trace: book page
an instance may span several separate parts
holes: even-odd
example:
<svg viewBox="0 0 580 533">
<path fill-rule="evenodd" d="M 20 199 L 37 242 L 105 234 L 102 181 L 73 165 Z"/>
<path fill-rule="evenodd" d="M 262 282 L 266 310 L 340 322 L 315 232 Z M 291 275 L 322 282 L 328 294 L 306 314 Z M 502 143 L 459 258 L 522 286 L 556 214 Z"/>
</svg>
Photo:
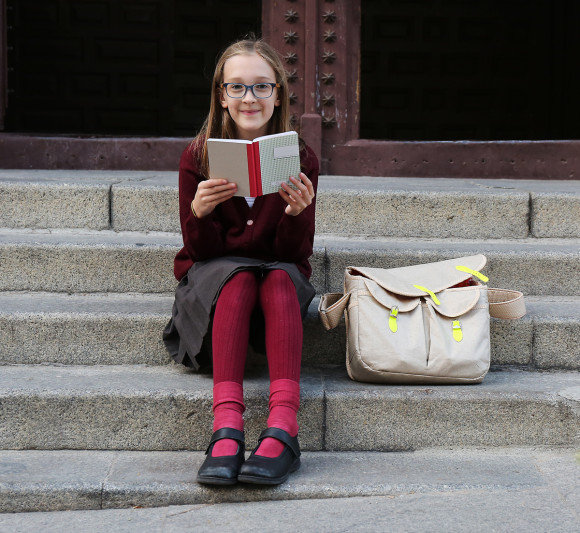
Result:
<svg viewBox="0 0 580 533">
<path fill-rule="evenodd" d="M 281 134 L 267 136 L 257 139 L 259 145 L 260 163 L 260 167 L 262 179 L 262 190 L 263 194 L 275 193 L 279 190 L 281 182 L 285 181 L 295 188 L 289 181 L 289 177 L 292 176 L 299 179 L 300 167 L 298 136 L 296 132 L 286 132 Z"/>
<path fill-rule="evenodd" d="M 213 139 L 209 138 L 207 144 L 210 170 L 209 170 L 210 178 L 224 178 L 231 182 L 237 183 L 238 187 L 235 196 L 250 196 L 250 191 L 247 148 L 251 141 L 227 139 Z"/>
</svg>

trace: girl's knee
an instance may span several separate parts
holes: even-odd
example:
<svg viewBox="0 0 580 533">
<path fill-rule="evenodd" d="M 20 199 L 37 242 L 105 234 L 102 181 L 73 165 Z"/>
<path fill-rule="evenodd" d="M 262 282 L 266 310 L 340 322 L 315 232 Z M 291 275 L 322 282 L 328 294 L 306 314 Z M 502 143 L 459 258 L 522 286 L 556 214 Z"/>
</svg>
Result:
<svg viewBox="0 0 580 533">
<path fill-rule="evenodd" d="M 218 298 L 218 302 L 227 301 L 229 305 L 239 305 L 237 304 L 249 305 L 249 302 L 255 301 L 258 293 L 258 282 L 254 273 L 249 271 L 242 271 L 233 275 L 222 288 Z M 241 299 L 246 301 L 237 301 Z"/>
<path fill-rule="evenodd" d="M 269 284 L 278 285 L 284 286 L 284 285 L 293 287 L 293 283 L 288 273 L 284 270 L 271 270 L 265 274 L 264 278 L 264 282 Z"/>
</svg>

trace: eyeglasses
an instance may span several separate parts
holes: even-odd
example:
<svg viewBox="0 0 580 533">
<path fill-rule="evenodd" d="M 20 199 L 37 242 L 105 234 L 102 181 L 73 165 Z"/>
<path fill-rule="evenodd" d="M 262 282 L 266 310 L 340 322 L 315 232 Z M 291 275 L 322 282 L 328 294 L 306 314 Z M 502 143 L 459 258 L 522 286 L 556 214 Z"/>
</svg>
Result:
<svg viewBox="0 0 580 533">
<path fill-rule="evenodd" d="M 244 98 L 249 88 L 256 99 L 261 99 L 268 98 L 272 96 L 274 88 L 279 88 L 281 84 L 275 83 L 266 83 L 262 82 L 251 85 L 247 85 L 240 83 L 221 83 L 219 88 L 225 88 L 227 95 L 231 98 Z"/>
</svg>

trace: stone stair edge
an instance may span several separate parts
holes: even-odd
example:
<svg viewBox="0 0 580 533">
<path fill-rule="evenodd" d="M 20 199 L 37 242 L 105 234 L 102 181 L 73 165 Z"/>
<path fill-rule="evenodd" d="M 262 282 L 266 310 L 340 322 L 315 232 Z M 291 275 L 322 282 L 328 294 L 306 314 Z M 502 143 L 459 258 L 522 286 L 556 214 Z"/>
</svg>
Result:
<svg viewBox="0 0 580 533">
<path fill-rule="evenodd" d="M 0 255 L 4 269 L 3 279 L 0 279 L 0 290 L 37 290 L 55 292 L 147 292 L 164 293 L 174 290 L 176 284 L 172 271 L 174 256 L 181 246 L 179 236 L 174 234 L 157 235 L 105 232 L 96 232 L 79 235 L 63 232 L 2 232 L 0 236 Z M 312 282 L 318 292 L 331 292 L 342 289 L 344 268 L 351 265 L 364 265 L 370 267 L 392 268 L 467 256 L 482 253 L 489 259 L 484 273 L 490 277 L 492 286 L 520 290 L 526 294 L 549 295 L 580 295 L 580 279 L 569 274 L 579 269 L 580 255 L 580 239 L 481 240 L 423 239 L 364 238 L 356 239 L 326 235 L 316 237 L 313 256 L 309 259 L 313 269 Z M 42 262 L 44 275 L 39 277 L 37 267 Z"/>
<path fill-rule="evenodd" d="M 108 292 L 74 292 L 12 291 L 0 291 L 0 315 L 16 314 L 31 315 L 58 314 L 80 314 L 90 316 L 98 316 L 102 314 L 134 314 L 147 316 L 152 315 L 167 314 L 167 306 L 173 302 L 174 292 L 157 293 L 141 292 L 128 293 Z M 580 312 L 580 296 L 536 295 L 526 295 L 525 299 L 529 314 L 536 316 L 553 316 L 558 306 L 571 313 L 575 316 L 577 307 Z M 322 293 L 316 293 L 309 307 L 309 314 L 318 313 L 317 309 Z M 111 311 L 111 304 L 122 305 L 122 311 Z M 94 310 L 87 312 L 86 305 Z M 142 312 L 144 304 L 147 310 Z"/>
<path fill-rule="evenodd" d="M 303 452 L 301 469 L 282 486 L 259 489 L 241 484 L 228 489 L 202 486 L 195 481 L 196 473 L 204 458 L 203 452 L 176 451 L 172 452 L 90 451 L 62 450 L 12 450 L 0 451 L 0 463 L 11 472 L 9 480 L 3 481 L 0 473 L 0 513 L 165 506 L 277 500 L 318 499 L 383 495 L 393 497 L 410 493 L 448 493 L 486 490 L 521 490 L 537 484 L 545 484 L 545 476 L 537 476 L 546 464 L 559 465 L 548 477 L 560 476 L 568 479 L 574 468 L 575 449 L 566 448 L 502 448 L 491 451 L 474 448 L 460 449 L 442 449 L 437 448 L 408 452 Z M 367 467 L 364 472 L 359 471 L 361 463 Z"/>
<path fill-rule="evenodd" d="M 0 316 L 23 317 L 41 317 L 45 316 L 62 317 L 91 317 L 96 318 L 106 316 L 133 317 L 170 317 L 174 297 L 173 293 L 82 293 L 19 291 L 0 291 Z M 518 320 L 558 321 L 568 318 L 580 321 L 580 296 L 525 295 L 526 316 Z M 304 321 L 312 322 L 318 320 L 318 307 L 323 294 L 317 293 L 309 305 L 308 314 Z"/>
<path fill-rule="evenodd" d="M 144 365 L 73 365 L 43 364 L 31 365 L 23 364 L 5 365 L 0 380 L 0 390 L 3 398 L 12 393 L 21 396 L 35 394 L 53 396 L 60 391 L 66 391 L 67 395 L 86 395 L 119 394 L 125 397 L 138 397 L 142 395 L 177 397 L 195 399 L 212 399 L 213 381 L 211 374 L 195 372 L 178 364 L 173 363 L 165 366 Z M 482 383 L 466 384 L 414 384 L 370 383 L 354 381 L 349 378 L 344 367 L 333 365 L 303 366 L 301 376 L 301 396 L 305 399 L 319 399 L 330 394 L 335 395 L 394 398 L 460 398 L 468 396 L 478 399 L 484 399 L 495 393 L 519 394 L 533 396 L 547 393 L 551 398 L 562 397 L 573 402 L 580 402 L 580 384 L 577 371 L 551 370 L 531 372 L 519 367 L 492 367 Z M 251 399 L 267 399 L 269 378 L 267 368 L 253 368 L 248 371 L 244 379 L 244 394 Z"/>
<path fill-rule="evenodd" d="M 195 372 L 181 365 L 173 363 L 165 366 L 144 365 L 73 365 L 43 364 L 31 365 L 23 364 L 5 365 L 0 380 L 0 396 L 5 399 L 9 393 L 24 397 L 33 394 L 54 398 L 60 391 L 67 395 L 82 396 L 118 394 L 126 398 L 149 396 L 201 400 L 212 399 L 213 381 L 211 374 Z M 479 400 L 490 398 L 495 394 L 520 395 L 532 398 L 546 394 L 552 399 L 560 397 L 574 403 L 580 403 L 580 385 L 577 372 L 572 370 L 546 370 L 531 372 L 519 367 L 492 367 L 482 383 L 466 384 L 383 384 L 359 382 L 349 379 L 345 367 L 334 365 L 303 366 L 301 376 L 301 395 L 304 400 L 310 400 L 341 396 L 373 398 L 459 399 L 469 397 Z M 244 379 L 244 394 L 250 401 L 267 399 L 269 378 L 267 368 L 251 368 Z"/>
<path fill-rule="evenodd" d="M 170 246 L 182 248 L 182 238 L 180 232 L 117 230 L 108 229 L 94 230 L 83 228 L 20 228 L 0 227 L 0 246 L 7 244 L 43 244 L 98 245 L 103 244 L 159 247 Z M 326 246 L 339 246 L 343 248 L 401 246 L 407 245 L 420 246 L 442 246 L 446 245 L 471 246 L 536 246 L 540 247 L 576 245 L 580 244 L 580 236 L 571 238 L 555 237 L 538 238 L 534 237 L 514 238 L 482 238 L 391 236 L 383 236 L 366 233 L 350 234 L 327 232 L 319 232 L 314 235 L 314 249 Z"/>
<path fill-rule="evenodd" d="M 176 232 L 146 231 L 116 231 L 108 228 L 100 229 L 74 228 L 18 228 L 0 227 L 0 245 L 5 243 L 22 244 L 30 243 L 40 245 L 44 243 L 48 245 L 59 244 L 82 245 L 131 245 L 160 247 L 168 245 L 179 248 L 183 245 L 181 234 Z"/>
<path fill-rule="evenodd" d="M 319 196 L 317 226 L 319 232 L 345 225 L 344 233 L 350 228 L 356 233 L 372 232 L 385 235 L 449 236 L 526 238 L 529 234 L 539 238 L 580 236 L 580 222 L 575 219 L 580 199 L 580 182 L 558 182 L 526 180 L 482 180 L 411 178 L 350 178 L 342 176 L 322 176 Z M 93 187 L 82 178 L 80 186 L 71 180 L 64 184 L 55 183 L 55 177 L 25 185 L 9 181 L 0 174 L 0 184 L 5 190 L 0 218 L 0 226 L 14 224 L 20 227 L 90 227 L 95 229 L 138 230 L 142 228 L 164 231 L 178 231 L 176 184 L 168 186 L 171 174 L 155 173 L 142 175 L 138 171 L 134 178 L 99 177 Z M 427 217 L 434 218 L 437 228 L 421 223 Z M 54 198 L 46 194 L 47 187 L 54 191 Z M 74 208 L 60 209 L 63 201 Z M 368 213 L 374 213 L 369 229 Z M 565 225 L 559 223 L 562 216 L 568 221 Z M 501 216 L 507 211 L 512 212 L 512 217 Z"/>
<path fill-rule="evenodd" d="M 35 363 L 85 364 L 89 365 L 130 363 L 139 364 L 165 365 L 172 362 L 161 341 L 161 334 L 170 316 L 173 299 L 173 295 L 100 293 L 76 294 L 56 293 L 0 292 L 0 364 Z M 526 297 L 527 316 L 514 321 L 491 320 L 491 329 L 492 365 L 525 365 L 532 371 L 548 368 L 580 369 L 580 356 L 570 352 L 569 346 L 580 345 L 580 297 Z M 319 294 L 311 303 L 304 324 L 304 344 L 302 356 L 303 364 L 344 364 L 345 350 L 345 323 L 330 331 L 325 331 L 318 317 Z M 250 352 L 249 365 L 266 365 L 264 356 Z"/>
<path fill-rule="evenodd" d="M 577 445 L 580 427 L 580 390 L 576 372 L 530 372 L 512 369 L 490 372 L 482 384 L 462 386 L 388 386 L 351 382 L 343 370 L 326 369 L 304 371 L 301 378 L 302 398 L 299 416 L 303 450 L 350 451 L 410 450 L 438 446 L 480 446 Z M 75 367 L 22 365 L 4 367 L 0 377 L 0 396 L 3 412 L 0 436 L 0 449 L 59 449 L 204 450 L 211 433 L 212 376 L 192 374 L 173 367 Z M 245 378 L 246 432 L 250 441 L 254 443 L 267 418 L 267 371 Z"/>
<path fill-rule="evenodd" d="M 558 194 L 563 193 L 580 194 L 580 180 L 559 180 L 488 178 L 450 178 L 398 177 L 330 175 L 320 174 L 319 183 L 324 189 L 350 192 L 354 190 L 369 189 L 376 191 L 406 190 L 412 192 L 421 192 L 427 190 L 447 190 L 451 192 L 459 190 L 476 190 L 502 193 L 519 192 Z M 138 188 L 177 188 L 178 171 L 168 171 L 86 170 L 63 170 L 41 169 L 34 170 L 18 169 L 0 169 L 0 186 L 4 185 L 13 186 L 30 184 L 50 186 L 65 185 L 91 186 L 96 185 L 124 186 Z"/>
</svg>

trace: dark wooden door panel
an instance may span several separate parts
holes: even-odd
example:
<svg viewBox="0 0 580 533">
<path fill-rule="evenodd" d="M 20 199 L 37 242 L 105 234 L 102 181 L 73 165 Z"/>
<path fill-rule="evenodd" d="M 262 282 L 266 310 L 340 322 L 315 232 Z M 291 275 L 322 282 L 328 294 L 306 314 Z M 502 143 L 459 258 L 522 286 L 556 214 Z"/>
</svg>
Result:
<svg viewBox="0 0 580 533">
<path fill-rule="evenodd" d="M 7 102 L 7 93 L 8 89 L 7 82 L 7 37 L 6 33 L 7 29 L 6 16 L 6 0 L 0 0 L 0 131 L 4 129 L 4 121 Z"/>
<path fill-rule="evenodd" d="M 467 2 L 456 0 L 362 0 L 361 137 L 398 140 L 517 139 L 542 139 L 579 138 L 577 95 L 580 91 L 579 75 L 580 43 L 575 28 L 579 13 L 578 3 L 571 0 L 475 0 Z"/>
<path fill-rule="evenodd" d="M 261 2 L 242 1 L 148 0 L 7 0 L 11 7 L 12 31 L 9 35 L 11 50 L 8 61 L 12 68 L 9 79 L 10 91 L 7 124 L 11 131 L 63 133 L 93 133 L 123 135 L 191 135 L 199 128 L 207 112 L 210 78 L 217 54 L 224 45 L 250 30 L 259 33 Z"/>
</svg>

